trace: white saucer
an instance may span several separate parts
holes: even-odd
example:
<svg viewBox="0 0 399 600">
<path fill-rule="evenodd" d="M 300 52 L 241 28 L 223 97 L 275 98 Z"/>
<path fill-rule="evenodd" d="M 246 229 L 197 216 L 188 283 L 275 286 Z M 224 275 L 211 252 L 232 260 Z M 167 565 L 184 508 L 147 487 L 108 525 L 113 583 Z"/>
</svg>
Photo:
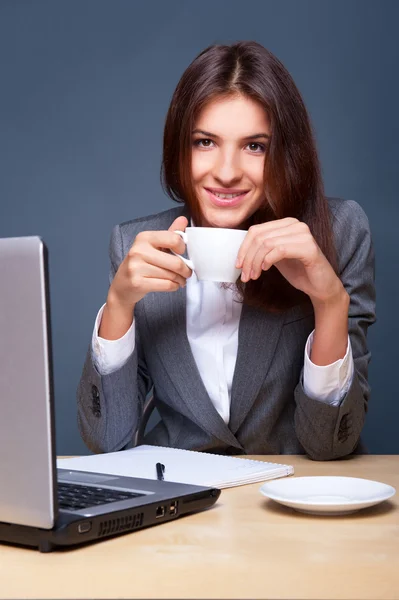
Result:
<svg viewBox="0 0 399 600">
<path fill-rule="evenodd" d="M 265 496 L 279 503 L 299 511 L 311 514 L 334 515 L 351 513 L 363 508 L 372 506 L 391 498 L 396 492 L 395 488 L 389 485 L 375 481 L 358 478 L 333 476 L 314 476 L 312 477 L 293 477 L 275 480 L 266 483 L 260 488 L 260 492 Z"/>
</svg>

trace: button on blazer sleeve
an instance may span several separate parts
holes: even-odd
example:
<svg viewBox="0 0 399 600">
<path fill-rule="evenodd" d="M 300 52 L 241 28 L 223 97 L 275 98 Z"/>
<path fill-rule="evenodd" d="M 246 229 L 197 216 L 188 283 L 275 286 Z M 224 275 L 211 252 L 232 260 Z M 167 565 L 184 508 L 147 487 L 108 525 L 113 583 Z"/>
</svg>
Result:
<svg viewBox="0 0 399 600">
<path fill-rule="evenodd" d="M 107 375 L 101 375 L 96 368 L 91 343 L 88 350 L 77 393 L 78 413 L 78 425 L 81 436 L 89 449 L 95 452 L 110 452 L 122 449 L 131 442 L 135 432 L 139 427 L 145 399 L 152 386 L 152 382 L 141 356 L 139 336 L 136 328 L 135 349 L 125 364 L 119 369 Z M 109 250 L 111 266 L 110 271 L 110 283 L 129 248 L 124 248 L 120 227 L 118 224 L 112 231 Z"/>
<path fill-rule="evenodd" d="M 298 384 L 295 391 L 296 408 L 295 415 L 295 427 L 298 438 L 308 455 L 315 460 L 326 460 L 338 458 L 350 454 L 357 446 L 365 418 L 370 392 L 368 381 L 368 367 L 370 359 L 366 336 L 368 328 L 375 320 L 374 252 L 368 220 L 362 208 L 354 201 L 340 202 L 333 216 L 333 227 L 337 248 L 340 278 L 350 297 L 349 316 L 349 334 L 354 358 L 354 374 L 351 386 L 338 406 L 332 406 L 306 395 L 303 388 L 302 379 Z"/>
</svg>

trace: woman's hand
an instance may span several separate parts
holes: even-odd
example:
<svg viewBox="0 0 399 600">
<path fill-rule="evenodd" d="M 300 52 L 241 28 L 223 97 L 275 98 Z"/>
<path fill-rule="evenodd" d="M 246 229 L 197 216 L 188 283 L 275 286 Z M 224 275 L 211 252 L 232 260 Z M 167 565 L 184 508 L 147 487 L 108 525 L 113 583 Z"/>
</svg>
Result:
<svg viewBox="0 0 399 600">
<path fill-rule="evenodd" d="M 176 230 L 185 230 L 188 224 L 186 217 L 178 217 L 167 231 L 145 231 L 138 234 L 133 244 L 118 269 L 110 286 L 100 326 L 99 335 L 107 339 L 118 339 L 124 335 L 131 325 L 135 304 L 150 292 L 173 292 L 186 285 L 186 280 L 192 273 L 188 266 L 178 257 L 164 251 L 166 248 L 181 254 L 185 251 L 185 245 L 181 237 L 173 233 Z"/>
<path fill-rule="evenodd" d="M 286 218 L 250 227 L 239 251 L 236 266 L 242 269 L 242 280 L 257 279 L 263 270 L 267 270 L 273 265 L 277 268 L 289 283 L 309 296 L 313 304 L 315 319 L 315 328 L 310 358 L 313 363 L 320 366 L 330 365 L 345 356 L 348 337 L 348 311 L 350 299 L 341 281 L 320 249 L 306 224 L 293 218 Z"/>
<path fill-rule="evenodd" d="M 249 230 L 239 251 L 237 261 L 237 268 L 242 268 L 242 281 L 257 280 L 260 276 L 262 271 L 267 271 L 273 264 L 291 285 L 307 294 L 310 298 L 314 306 L 328 304 L 341 300 L 346 293 L 340 280 L 317 244 L 306 224 L 294 218 L 287 218 L 252 226 Z"/>
</svg>

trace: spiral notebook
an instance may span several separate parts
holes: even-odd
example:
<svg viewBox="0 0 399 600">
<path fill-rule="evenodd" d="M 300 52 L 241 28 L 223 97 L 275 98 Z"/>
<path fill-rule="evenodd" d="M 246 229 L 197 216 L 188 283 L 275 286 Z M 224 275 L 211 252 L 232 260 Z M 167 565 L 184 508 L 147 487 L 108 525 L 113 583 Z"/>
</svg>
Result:
<svg viewBox="0 0 399 600">
<path fill-rule="evenodd" d="M 147 445 L 142 445 L 131 449 L 110 453 L 57 460 L 57 467 L 65 469 L 78 470 L 149 479 L 156 479 L 156 464 L 161 463 L 165 466 L 164 479 L 167 481 L 222 488 L 226 488 L 278 478 L 294 474 L 294 468 L 289 465 L 208 453 Z"/>
</svg>

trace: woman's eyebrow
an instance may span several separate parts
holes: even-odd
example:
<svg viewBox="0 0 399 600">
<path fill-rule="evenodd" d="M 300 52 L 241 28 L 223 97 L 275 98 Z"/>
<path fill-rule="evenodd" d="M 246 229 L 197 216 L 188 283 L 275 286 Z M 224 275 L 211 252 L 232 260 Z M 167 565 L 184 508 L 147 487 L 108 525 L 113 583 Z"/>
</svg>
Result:
<svg viewBox="0 0 399 600">
<path fill-rule="evenodd" d="M 244 140 L 250 140 L 262 138 L 269 139 L 270 135 L 266 133 L 257 133 L 255 134 L 246 136 L 241 139 Z M 221 138 L 215 134 L 202 130 L 196 129 L 191 133 L 194 134 L 199 134 L 217 139 Z"/>
</svg>

